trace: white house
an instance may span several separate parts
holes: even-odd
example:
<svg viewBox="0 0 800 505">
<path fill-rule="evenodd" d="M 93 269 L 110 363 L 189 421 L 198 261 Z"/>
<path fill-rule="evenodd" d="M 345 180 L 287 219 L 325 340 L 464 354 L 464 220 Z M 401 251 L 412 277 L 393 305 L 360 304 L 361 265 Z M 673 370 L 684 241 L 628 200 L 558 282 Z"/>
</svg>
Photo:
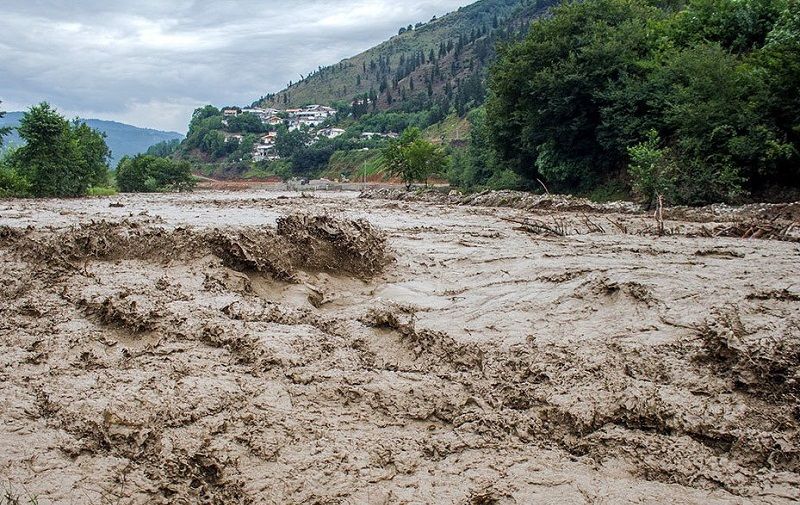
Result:
<svg viewBox="0 0 800 505">
<path fill-rule="evenodd" d="M 332 139 L 336 138 L 340 136 L 345 133 L 345 130 L 337 128 L 327 128 L 319 131 L 319 136 L 323 136 Z"/>
</svg>

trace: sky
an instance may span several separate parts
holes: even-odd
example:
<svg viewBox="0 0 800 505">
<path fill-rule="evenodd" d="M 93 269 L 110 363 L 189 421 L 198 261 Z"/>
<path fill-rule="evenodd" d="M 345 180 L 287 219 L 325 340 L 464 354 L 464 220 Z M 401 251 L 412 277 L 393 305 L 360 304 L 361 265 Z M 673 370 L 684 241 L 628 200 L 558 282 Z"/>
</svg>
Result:
<svg viewBox="0 0 800 505">
<path fill-rule="evenodd" d="M 247 105 L 267 93 L 280 91 L 287 84 L 321 65 L 333 64 L 369 48 L 396 34 L 399 28 L 451 12 L 473 0 L 284 0 L 2 0 L 0 47 L 0 110 L 17 111 L 46 100 L 66 116 L 114 120 L 134 125 L 185 133 L 192 111 L 200 105 Z"/>
</svg>

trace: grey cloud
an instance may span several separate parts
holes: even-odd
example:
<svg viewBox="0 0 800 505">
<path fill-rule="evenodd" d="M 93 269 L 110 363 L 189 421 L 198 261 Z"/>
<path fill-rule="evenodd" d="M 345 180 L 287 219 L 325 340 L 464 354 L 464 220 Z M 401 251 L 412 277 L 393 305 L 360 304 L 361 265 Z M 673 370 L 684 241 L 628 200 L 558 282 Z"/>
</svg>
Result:
<svg viewBox="0 0 800 505">
<path fill-rule="evenodd" d="M 119 120 L 142 126 L 184 131 L 192 110 L 202 104 L 246 104 L 264 94 L 280 90 L 289 81 L 320 66 L 335 63 L 392 36 L 399 27 L 451 11 L 470 0 L 417 1 L 365 0 L 301 0 L 290 2 L 245 0 L 109 1 L 4 0 L 2 9 L 3 29 L 0 33 L 0 95 L 5 109 L 19 109 L 47 99 L 66 114 Z"/>
</svg>

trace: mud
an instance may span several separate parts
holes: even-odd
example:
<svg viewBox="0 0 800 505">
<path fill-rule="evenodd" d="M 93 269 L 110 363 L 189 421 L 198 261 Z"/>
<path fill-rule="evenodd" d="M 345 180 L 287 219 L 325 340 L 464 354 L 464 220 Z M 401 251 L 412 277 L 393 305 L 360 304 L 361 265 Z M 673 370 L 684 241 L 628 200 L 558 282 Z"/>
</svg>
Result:
<svg viewBox="0 0 800 505">
<path fill-rule="evenodd" d="M 783 236 L 715 236 L 702 230 L 792 222 L 791 208 L 671 211 L 659 236 L 651 215 L 621 204 L 598 210 L 582 202 L 525 208 L 372 198 L 340 193 L 304 198 L 292 194 L 203 192 L 192 195 L 122 196 L 111 199 L 0 203 L 0 479 L 3 489 L 47 503 L 465 503 L 794 503 L 800 500 L 800 285 L 796 277 L 800 246 Z M 486 194 L 483 203 L 507 196 Z"/>
</svg>

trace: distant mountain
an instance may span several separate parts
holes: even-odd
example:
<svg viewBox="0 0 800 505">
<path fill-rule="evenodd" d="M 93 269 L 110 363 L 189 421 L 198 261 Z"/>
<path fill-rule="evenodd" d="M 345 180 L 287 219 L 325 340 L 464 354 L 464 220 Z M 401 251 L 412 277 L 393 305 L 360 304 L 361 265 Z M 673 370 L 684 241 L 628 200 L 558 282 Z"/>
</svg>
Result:
<svg viewBox="0 0 800 505">
<path fill-rule="evenodd" d="M 137 127 L 117 122 L 93 119 L 84 120 L 89 126 L 106 134 L 106 141 L 112 152 L 112 166 L 115 166 L 117 161 L 126 155 L 130 156 L 146 152 L 149 147 L 158 143 L 175 139 L 183 139 L 183 135 L 176 132 L 168 132 Z M 23 114 L 22 112 L 8 112 L 0 121 L 0 127 L 4 126 L 17 127 Z M 4 146 L 21 145 L 22 141 L 15 130 L 9 135 L 3 138 Z"/>
<path fill-rule="evenodd" d="M 323 67 L 277 93 L 264 96 L 253 104 L 281 108 L 302 106 L 314 103 L 333 105 L 339 103 L 367 105 L 368 109 L 386 110 L 391 109 L 421 110 L 445 99 L 452 105 L 482 101 L 487 70 L 494 58 L 497 43 L 520 38 L 528 32 L 531 22 L 546 13 L 558 0 L 481 0 L 440 18 L 401 29 L 399 33 L 381 44 L 358 55 L 327 67 Z"/>
</svg>

